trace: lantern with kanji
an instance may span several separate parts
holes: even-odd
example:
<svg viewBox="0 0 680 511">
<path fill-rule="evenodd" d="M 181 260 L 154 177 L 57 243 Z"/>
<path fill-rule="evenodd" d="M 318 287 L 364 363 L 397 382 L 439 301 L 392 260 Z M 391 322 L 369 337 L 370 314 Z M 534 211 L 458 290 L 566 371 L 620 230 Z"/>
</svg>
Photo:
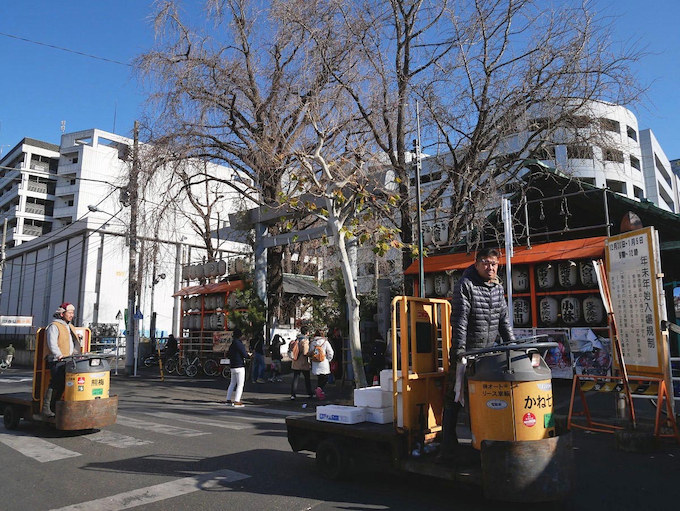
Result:
<svg viewBox="0 0 680 511">
<path fill-rule="evenodd" d="M 574 325 L 580 322 L 581 316 L 581 309 L 579 300 L 575 297 L 569 296 L 571 297 L 566 297 L 561 300 L 560 306 L 562 321 L 567 325 Z"/>
<path fill-rule="evenodd" d="M 595 295 L 591 295 L 583 300 L 583 314 L 586 325 L 598 325 L 602 323 L 604 319 L 604 307 L 601 298 Z"/>
<path fill-rule="evenodd" d="M 518 298 L 513 300 L 513 316 L 514 325 L 521 326 L 525 326 L 529 324 L 531 318 L 530 311 L 530 303 L 528 299 L 522 298 Z"/>
<path fill-rule="evenodd" d="M 556 323 L 558 319 L 559 309 L 558 303 L 556 299 L 551 297 L 545 297 L 540 300 L 539 305 L 539 314 L 541 322 L 548 325 L 552 325 Z"/>
<path fill-rule="evenodd" d="M 513 266 L 511 271 L 512 275 L 512 280 L 513 290 L 517 292 L 521 292 L 529 290 L 529 272 L 528 267 L 524 266 Z"/>
<path fill-rule="evenodd" d="M 575 262 L 571 261 L 566 261 L 558 263 L 558 276 L 560 285 L 565 288 L 569 288 L 574 287 L 577 283 L 577 266 Z"/>
<path fill-rule="evenodd" d="M 581 283 L 586 287 L 590 288 L 597 287 L 597 280 L 594 266 L 592 261 L 581 261 L 579 264 L 579 270 Z"/>
<path fill-rule="evenodd" d="M 443 273 L 439 273 L 434 276 L 434 292 L 436 296 L 445 296 L 449 290 L 449 280 L 447 275 Z"/>
<path fill-rule="evenodd" d="M 542 264 L 536 265 L 536 282 L 539 289 L 550 289 L 554 287 L 555 283 L 554 267 L 549 263 L 544 263 Z"/>
</svg>

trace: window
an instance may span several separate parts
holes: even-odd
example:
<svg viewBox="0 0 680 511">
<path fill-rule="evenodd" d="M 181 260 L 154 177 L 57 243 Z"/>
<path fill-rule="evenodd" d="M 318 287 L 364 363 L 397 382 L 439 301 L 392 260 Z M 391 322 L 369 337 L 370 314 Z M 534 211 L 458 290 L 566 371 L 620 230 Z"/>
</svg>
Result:
<svg viewBox="0 0 680 511">
<path fill-rule="evenodd" d="M 632 168 L 634 168 L 639 171 L 640 169 L 641 171 L 640 161 L 639 159 L 632 155 L 630 155 L 630 163 Z"/>
<path fill-rule="evenodd" d="M 606 118 L 600 118 L 599 120 L 601 125 L 604 130 L 612 132 L 620 133 L 620 123 L 614 120 Z"/>
<path fill-rule="evenodd" d="M 70 178 L 69 184 L 71 185 L 75 185 L 76 183 L 76 178 L 72 178 L 71 180 Z"/>
<path fill-rule="evenodd" d="M 74 205 L 74 199 L 70 199 L 66 201 L 66 205 L 69 207 L 70 207 Z"/>
<path fill-rule="evenodd" d="M 592 178 L 580 177 L 579 180 L 590 185 L 595 186 L 596 184 L 595 178 Z"/>
<path fill-rule="evenodd" d="M 624 161 L 623 156 L 623 152 L 615 149 L 607 148 L 603 148 L 603 156 L 605 161 L 621 163 Z"/>
<path fill-rule="evenodd" d="M 636 186 L 633 186 L 634 190 L 634 195 L 637 199 L 641 200 L 644 199 L 644 191 L 640 188 Z"/>
<path fill-rule="evenodd" d="M 571 116 L 565 116 L 564 123 L 566 127 L 577 128 L 585 128 L 589 127 L 591 123 L 591 119 L 589 117 L 585 116 L 569 115 Z"/>
<path fill-rule="evenodd" d="M 555 146 L 543 146 L 538 148 L 537 148 L 531 153 L 531 157 L 540 160 L 555 160 Z"/>
<path fill-rule="evenodd" d="M 672 188 L 672 181 L 669 174 L 667 170 L 658 157 L 655 152 L 654 156 L 655 160 L 655 165 L 658 171 L 662 176 L 668 185 Z"/>
<path fill-rule="evenodd" d="M 637 133 L 634 128 L 630 127 L 631 126 L 626 126 L 627 130 L 627 136 L 635 141 L 639 140 L 638 139 L 637 136 Z"/>
<path fill-rule="evenodd" d="M 570 159 L 593 159 L 593 150 L 591 146 L 569 145 L 567 147 L 567 157 Z"/>
<path fill-rule="evenodd" d="M 619 181 L 615 180 L 606 180 L 606 187 L 615 192 L 620 193 L 625 195 L 627 190 L 626 183 L 624 182 Z"/>
</svg>

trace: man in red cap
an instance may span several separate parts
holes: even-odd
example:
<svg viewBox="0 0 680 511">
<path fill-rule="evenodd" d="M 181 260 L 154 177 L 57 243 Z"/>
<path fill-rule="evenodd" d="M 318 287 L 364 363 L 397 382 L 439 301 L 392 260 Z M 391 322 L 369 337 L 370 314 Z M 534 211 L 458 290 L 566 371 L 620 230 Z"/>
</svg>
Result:
<svg viewBox="0 0 680 511">
<path fill-rule="evenodd" d="M 65 363 L 62 359 L 67 356 L 73 355 L 81 352 L 80 342 L 75 329 L 71 323 L 75 313 L 75 308 L 72 304 L 65 302 L 58 307 L 54 314 L 54 319 L 47 329 L 46 336 L 48 353 L 47 360 L 51 373 L 51 380 L 43 401 L 42 414 L 46 417 L 54 417 L 54 403 L 62 396 L 65 386 Z"/>
</svg>

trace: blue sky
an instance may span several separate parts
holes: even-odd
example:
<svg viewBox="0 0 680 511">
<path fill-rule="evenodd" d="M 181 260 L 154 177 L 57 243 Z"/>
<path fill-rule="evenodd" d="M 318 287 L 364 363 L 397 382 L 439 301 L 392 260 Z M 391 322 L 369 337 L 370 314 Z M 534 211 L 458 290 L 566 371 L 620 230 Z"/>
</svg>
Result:
<svg viewBox="0 0 680 511">
<path fill-rule="evenodd" d="M 3 72 L 0 81 L 0 153 L 4 153 L 26 136 L 54 143 L 59 143 L 61 121 L 66 121 L 66 133 L 95 127 L 129 136 L 133 121 L 142 114 L 144 97 L 130 67 L 62 51 L 0 35 L 0 52 Z M 149 0 L 118 0 L 114 2 L 74 0 L 65 3 L 52 0 L 0 0 L 0 33 L 32 40 L 126 63 L 153 44 L 153 32 L 149 18 L 153 3 Z M 680 117 L 680 30 L 676 27 L 680 14 L 680 3 L 676 0 L 655 0 L 644 2 L 637 0 L 595 0 L 590 3 L 600 15 L 615 16 L 612 37 L 620 43 L 638 42 L 650 54 L 634 67 L 640 81 L 650 88 L 642 103 L 630 106 L 638 118 L 640 129 L 651 128 L 670 159 L 680 158 L 680 138 L 678 128 Z M 192 0 L 184 3 L 195 6 L 202 2 Z"/>
</svg>

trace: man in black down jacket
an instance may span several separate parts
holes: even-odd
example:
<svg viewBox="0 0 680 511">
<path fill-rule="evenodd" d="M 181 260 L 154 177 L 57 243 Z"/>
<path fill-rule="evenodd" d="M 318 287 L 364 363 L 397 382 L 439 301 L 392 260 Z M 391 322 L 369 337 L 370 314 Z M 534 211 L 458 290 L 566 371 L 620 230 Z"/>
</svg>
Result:
<svg viewBox="0 0 680 511">
<path fill-rule="evenodd" d="M 482 249 L 476 254 L 475 263 L 466 269 L 454 290 L 451 321 L 452 329 L 452 343 L 449 355 L 450 367 L 445 398 L 443 417 L 442 459 L 454 457 L 458 444 L 456 429 L 458 414 L 462 406 L 455 398 L 456 369 L 459 356 L 467 351 L 489 347 L 501 338 L 503 342 L 510 342 L 515 340 L 510 320 L 503 287 L 497 276 L 499 253 L 496 249 Z"/>
</svg>

